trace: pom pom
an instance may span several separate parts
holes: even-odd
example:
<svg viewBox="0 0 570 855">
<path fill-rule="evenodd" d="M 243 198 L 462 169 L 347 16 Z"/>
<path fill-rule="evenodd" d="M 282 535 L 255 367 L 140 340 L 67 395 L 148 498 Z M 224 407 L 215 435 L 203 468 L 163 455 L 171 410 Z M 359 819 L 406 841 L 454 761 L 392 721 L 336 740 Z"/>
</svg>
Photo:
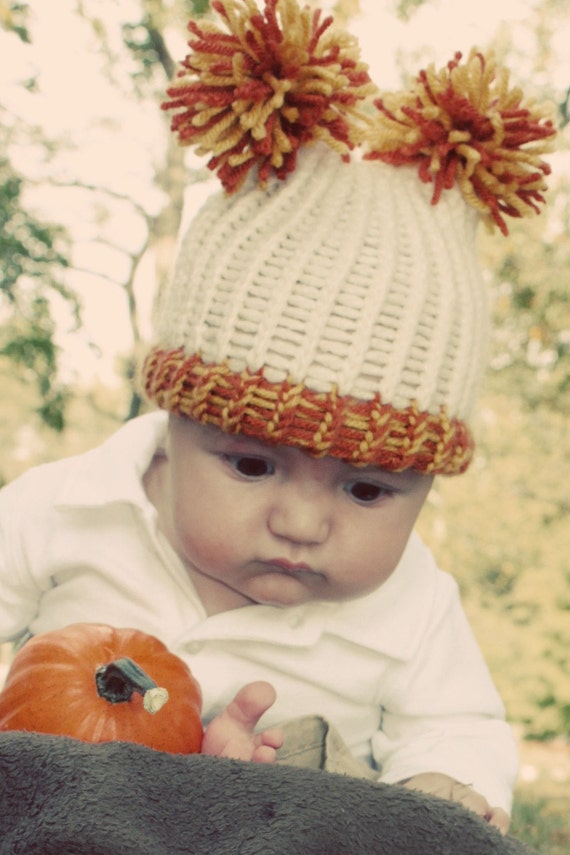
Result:
<svg viewBox="0 0 570 855">
<path fill-rule="evenodd" d="M 488 224 L 495 224 L 507 235 L 504 216 L 522 217 L 539 211 L 539 203 L 544 203 L 545 177 L 551 169 L 539 156 L 551 149 L 549 139 L 555 135 L 555 129 L 545 110 L 541 110 L 531 103 L 524 104 L 520 88 L 509 89 L 508 72 L 504 69 L 497 71 L 494 60 L 473 49 L 466 64 L 460 64 L 461 54 L 457 53 L 444 69 L 438 72 L 432 66 L 420 73 L 410 91 L 388 95 L 374 102 L 379 111 L 368 135 L 368 159 L 379 159 L 395 165 L 417 164 L 421 179 L 434 185 L 432 203 L 437 204 L 443 191 L 457 183 L 468 202 L 481 212 Z"/>
<path fill-rule="evenodd" d="M 196 145 L 198 154 L 212 154 L 208 166 L 217 173 L 225 189 L 231 193 L 241 186 L 250 170 L 257 164 L 260 185 L 273 173 L 282 179 L 294 169 L 298 148 L 314 140 L 323 140 L 345 158 L 353 147 L 353 129 L 361 121 L 360 101 L 377 90 L 371 82 L 365 65 L 360 62 L 357 42 L 350 34 L 331 30 L 332 17 L 321 20 L 320 13 L 300 8 L 295 0 L 265 0 L 264 12 L 260 12 L 254 0 L 214 0 L 212 7 L 219 15 L 226 31 L 216 23 L 191 21 L 188 27 L 193 36 L 188 42 L 191 52 L 184 61 L 178 77 L 167 90 L 170 100 L 163 103 L 163 109 L 174 110 L 171 127 L 182 145 Z"/>
</svg>

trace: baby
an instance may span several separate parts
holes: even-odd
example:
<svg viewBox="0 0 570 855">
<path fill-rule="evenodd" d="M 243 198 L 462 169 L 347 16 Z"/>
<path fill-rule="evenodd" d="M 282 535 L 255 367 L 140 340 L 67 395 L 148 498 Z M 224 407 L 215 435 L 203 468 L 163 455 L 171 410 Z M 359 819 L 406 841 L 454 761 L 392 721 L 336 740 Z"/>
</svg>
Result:
<svg viewBox="0 0 570 855">
<path fill-rule="evenodd" d="M 378 99 L 353 39 L 290 0 L 266 0 L 262 12 L 250 0 L 222 0 L 215 5 L 221 21 L 191 24 L 190 53 L 168 95 L 179 140 L 209 154 L 226 192 L 211 197 L 181 239 L 172 284 L 162 296 L 156 334 L 142 371 L 146 395 L 159 409 L 129 422 L 97 450 L 30 471 L 0 492 L 0 637 L 10 640 L 83 620 L 133 626 L 157 636 L 188 663 L 204 690 L 205 752 L 268 762 L 315 749 L 312 722 L 324 720 L 353 754 L 351 770 L 462 802 L 505 832 L 518 761 L 502 705 L 460 605 L 456 583 L 439 569 L 413 528 L 435 476 L 459 474 L 467 468 L 474 448 L 469 421 L 485 359 L 487 309 L 476 249 L 476 223 L 481 215 L 506 231 L 504 216 L 531 213 L 541 200 L 546 166 L 539 157 L 553 128 L 511 93 L 491 61 L 474 52 L 463 64 L 459 55 L 441 72 L 423 72 L 408 91 Z"/>
</svg>

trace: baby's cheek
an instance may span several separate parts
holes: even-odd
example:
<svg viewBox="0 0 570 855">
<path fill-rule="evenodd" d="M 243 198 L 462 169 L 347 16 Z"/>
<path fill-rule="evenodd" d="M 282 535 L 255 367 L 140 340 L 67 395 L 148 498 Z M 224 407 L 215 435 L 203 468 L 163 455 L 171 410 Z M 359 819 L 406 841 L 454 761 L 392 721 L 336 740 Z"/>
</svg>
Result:
<svg viewBox="0 0 570 855">
<path fill-rule="evenodd" d="M 220 533 L 217 538 L 211 535 L 208 531 L 202 529 L 202 531 L 189 531 L 184 534 L 183 539 L 183 546 L 186 556 L 191 560 L 201 562 L 210 562 L 214 560 L 219 556 L 223 549 L 222 543 L 223 537 Z"/>
<path fill-rule="evenodd" d="M 380 544 L 369 550 L 359 550 L 343 562 L 342 579 L 352 595 L 364 595 L 375 590 L 385 583 L 395 570 L 403 553 L 404 546 L 391 547 Z"/>
<path fill-rule="evenodd" d="M 203 564 L 222 571 L 227 568 L 240 565 L 244 558 L 244 551 L 243 539 L 238 532 L 233 531 L 222 523 L 218 525 L 203 525 L 198 531 L 193 531 L 188 540 L 188 552 L 192 554 Z M 245 552 L 249 556 L 251 550 Z"/>
</svg>

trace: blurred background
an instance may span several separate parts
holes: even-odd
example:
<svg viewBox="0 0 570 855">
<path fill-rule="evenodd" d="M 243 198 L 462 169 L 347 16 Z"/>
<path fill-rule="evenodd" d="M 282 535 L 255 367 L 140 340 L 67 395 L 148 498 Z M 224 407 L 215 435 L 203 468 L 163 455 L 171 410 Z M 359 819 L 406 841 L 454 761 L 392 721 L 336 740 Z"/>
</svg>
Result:
<svg viewBox="0 0 570 855">
<path fill-rule="evenodd" d="M 215 184 L 202 163 L 178 148 L 168 132 L 168 118 L 159 108 L 168 81 L 186 51 L 186 23 L 191 14 L 208 14 L 208 0 L 75 0 L 0 2 L 0 484 L 9 481 L 31 465 L 91 448 L 144 407 L 133 378 L 149 332 L 154 301 L 169 274 L 180 220 L 195 211 Z M 561 0 L 331 0 L 318 5 L 336 14 L 361 40 L 362 52 L 380 89 L 398 88 L 426 64 L 444 65 L 458 49 L 466 55 L 472 45 L 493 50 L 528 95 L 552 102 L 561 131 L 557 151 L 547 158 L 552 166 L 547 208 L 541 217 L 510 224 L 510 236 L 480 234 L 495 323 L 490 365 L 476 427 L 478 449 L 470 472 L 458 479 L 439 479 L 419 526 L 443 567 L 458 578 L 469 616 L 521 741 L 521 767 L 514 832 L 548 855 L 570 852 L 570 824 L 567 807 L 570 788 L 570 139 L 570 2 Z M 5 669 L 10 651 L 1 651 Z"/>
</svg>

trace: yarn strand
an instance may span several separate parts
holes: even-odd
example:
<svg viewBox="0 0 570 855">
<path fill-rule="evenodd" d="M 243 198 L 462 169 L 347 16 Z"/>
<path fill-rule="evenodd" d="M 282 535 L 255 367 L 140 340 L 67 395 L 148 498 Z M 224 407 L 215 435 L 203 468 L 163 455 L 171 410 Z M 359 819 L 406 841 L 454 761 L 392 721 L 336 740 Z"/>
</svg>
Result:
<svg viewBox="0 0 570 855">
<path fill-rule="evenodd" d="M 507 70 L 497 68 L 493 59 L 473 50 L 463 65 L 460 52 L 439 73 L 433 66 L 420 72 L 413 86 L 407 91 L 390 94 L 376 100 L 377 113 L 368 133 L 368 159 L 379 159 L 396 166 L 416 164 L 421 181 L 433 184 L 432 203 L 437 204 L 443 191 L 457 184 L 470 205 L 478 209 L 489 225 L 497 225 L 504 234 L 508 233 L 504 216 L 522 217 L 538 211 L 544 201 L 545 179 L 551 168 L 540 157 L 552 148 L 552 139 L 556 132 L 548 109 L 540 109 L 531 103 L 525 104 L 520 88 L 510 89 Z"/>
<path fill-rule="evenodd" d="M 333 17 L 321 18 L 321 13 L 299 8 L 295 0 L 265 0 L 263 14 L 252 0 L 216 0 L 211 4 L 221 22 L 190 22 L 189 53 L 177 78 L 167 90 L 170 99 L 163 103 L 163 109 L 175 111 L 170 125 L 182 145 L 196 145 L 198 154 L 210 154 L 208 166 L 217 173 L 227 193 L 235 193 L 256 164 L 261 185 L 274 173 L 281 179 L 294 170 L 298 148 L 315 140 L 322 140 L 345 158 L 354 147 L 357 126 L 365 120 L 361 103 L 376 90 L 369 77 L 365 64 L 360 61 L 356 39 L 346 33 L 332 30 Z"/>
</svg>

